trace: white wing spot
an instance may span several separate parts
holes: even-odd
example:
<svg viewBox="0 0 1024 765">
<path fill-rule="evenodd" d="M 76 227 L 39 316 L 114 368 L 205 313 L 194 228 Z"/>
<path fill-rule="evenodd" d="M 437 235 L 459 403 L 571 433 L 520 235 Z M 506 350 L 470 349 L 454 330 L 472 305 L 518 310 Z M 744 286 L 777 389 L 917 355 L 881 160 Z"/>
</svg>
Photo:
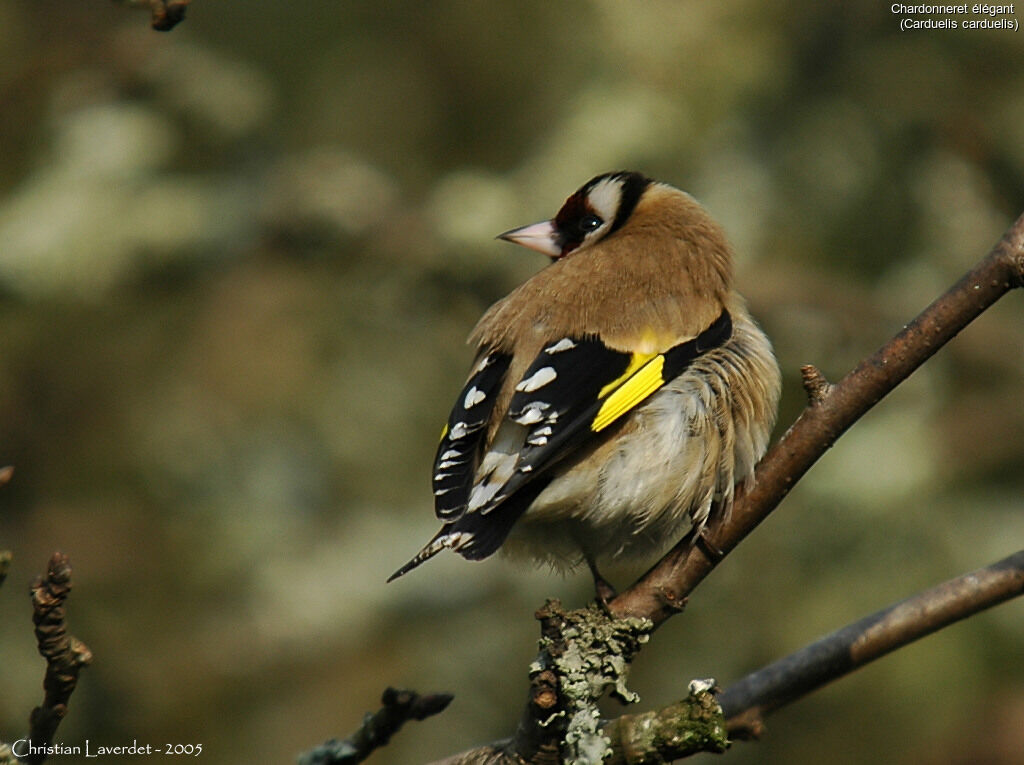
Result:
<svg viewBox="0 0 1024 765">
<path fill-rule="evenodd" d="M 525 406 L 523 411 L 517 416 L 512 418 L 513 421 L 521 425 L 531 425 L 541 421 L 544 417 L 543 412 L 550 408 L 550 404 L 543 401 L 531 401 Z M 547 418 L 550 420 L 554 413 Z"/>
<path fill-rule="evenodd" d="M 472 369 L 471 374 L 477 374 L 483 370 L 491 363 L 493 359 L 493 355 L 488 355 L 483 357 Z"/>
<path fill-rule="evenodd" d="M 441 460 L 446 461 L 460 458 L 462 454 L 459 450 L 453 449 L 448 449 L 445 453 L 441 455 Z"/>
<path fill-rule="evenodd" d="M 475 512 L 489 503 L 500 488 L 500 484 L 491 482 L 480 484 L 473 487 L 469 501 L 467 504 L 467 512 Z"/>
<path fill-rule="evenodd" d="M 467 427 L 465 422 L 457 422 L 452 428 L 448 436 L 452 439 L 460 439 L 465 437 L 467 433 Z"/>
<path fill-rule="evenodd" d="M 465 409 L 469 409 L 486 399 L 486 393 L 473 386 L 467 391 L 463 405 Z"/>
<path fill-rule="evenodd" d="M 567 337 L 560 340 L 556 343 L 544 349 L 544 352 L 548 354 L 553 354 L 563 352 L 575 348 L 577 344 L 570 338 Z"/>
<path fill-rule="evenodd" d="M 534 424 L 541 421 L 543 417 L 541 410 L 535 407 L 531 407 L 513 421 L 519 424 L 526 426 Z"/>
<path fill-rule="evenodd" d="M 553 367 L 548 366 L 540 369 L 528 378 L 524 379 L 516 386 L 515 390 L 522 392 L 533 392 L 556 379 L 557 373 Z"/>
</svg>

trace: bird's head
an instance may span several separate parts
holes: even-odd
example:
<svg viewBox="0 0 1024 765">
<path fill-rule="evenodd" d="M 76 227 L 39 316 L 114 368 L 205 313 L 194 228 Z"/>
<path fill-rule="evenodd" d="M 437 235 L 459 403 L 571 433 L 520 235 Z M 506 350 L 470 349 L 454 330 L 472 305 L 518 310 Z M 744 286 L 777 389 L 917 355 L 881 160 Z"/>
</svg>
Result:
<svg viewBox="0 0 1024 765">
<path fill-rule="evenodd" d="M 600 175 L 590 180 L 568 198 L 554 218 L 514 229 L 501 234 L 497 237 L 543 253 L 555 260 L 592 245 L 618 230 L 626 223 L 641 197 L 653 181 L 637 172 L 621 171 Z"/>
</svg>

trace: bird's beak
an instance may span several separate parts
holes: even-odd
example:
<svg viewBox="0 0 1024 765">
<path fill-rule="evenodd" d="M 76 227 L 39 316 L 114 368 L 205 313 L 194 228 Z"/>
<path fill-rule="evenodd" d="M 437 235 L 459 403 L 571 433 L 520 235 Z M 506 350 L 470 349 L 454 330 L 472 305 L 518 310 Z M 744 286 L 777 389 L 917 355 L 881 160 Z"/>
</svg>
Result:
<svg viewBox="0 0 1024 765">
<path fill-rule="evenodd" d="M 510 230 L 501 234 L 496 238 L 515 243 L 545 254 L 552 258 L 559 258 L 563 252 L 558 240 L 558 235 L 553 221 L 544 221 Z"/>
</svg>

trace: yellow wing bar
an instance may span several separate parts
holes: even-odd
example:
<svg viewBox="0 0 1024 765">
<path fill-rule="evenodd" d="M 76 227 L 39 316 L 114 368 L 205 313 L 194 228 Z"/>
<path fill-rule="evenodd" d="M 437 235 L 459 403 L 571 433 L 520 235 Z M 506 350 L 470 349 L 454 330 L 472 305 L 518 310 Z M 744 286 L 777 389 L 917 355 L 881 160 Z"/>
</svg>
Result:
<svg viewBox="0 0 1024 765">
<path fill-rule="evenodd" d="M 625 374 L 617 380 L 602 389 L 600 396 L 605 395 L 607 390 L 626 377 L 629 377 L 610 393 L 600 408 L 590 426 L 592 432 L 599 432 L 644 400 L 664 384 L 663 370 L 665 360 L 664 355 L 659 354 L 644 363 L 644 359 L 636 353 Z M 631 372 L 638 364 L 643 364 L 636 373 Z"/>
<path fill-rule="evenodd" d="M 656 355 L 653 353 L 641 354 L 643 353 L 632 353 L 629 363 L 621 375 L 601 388 L 598 394 L 598 399 L 603 399 L 610 393 L 615 390 L 636 373 L 640 367 Z"/>
</svg>

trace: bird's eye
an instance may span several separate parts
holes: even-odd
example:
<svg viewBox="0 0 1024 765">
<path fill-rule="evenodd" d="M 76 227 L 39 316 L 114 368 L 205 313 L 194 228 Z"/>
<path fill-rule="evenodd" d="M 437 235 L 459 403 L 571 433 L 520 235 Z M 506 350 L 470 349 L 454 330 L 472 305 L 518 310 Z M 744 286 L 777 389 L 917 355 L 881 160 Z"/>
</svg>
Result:
<svg viewBox="0 0 1024 765">
<path fill-rule="evenodd" d="M 580 222 L 580 227 L 583 232 L 588 233 L 593 231 L 600 227 L 605 222 L 599 217 L 592 214 L 588 214 L 583 217 Z"/>
</svg>

